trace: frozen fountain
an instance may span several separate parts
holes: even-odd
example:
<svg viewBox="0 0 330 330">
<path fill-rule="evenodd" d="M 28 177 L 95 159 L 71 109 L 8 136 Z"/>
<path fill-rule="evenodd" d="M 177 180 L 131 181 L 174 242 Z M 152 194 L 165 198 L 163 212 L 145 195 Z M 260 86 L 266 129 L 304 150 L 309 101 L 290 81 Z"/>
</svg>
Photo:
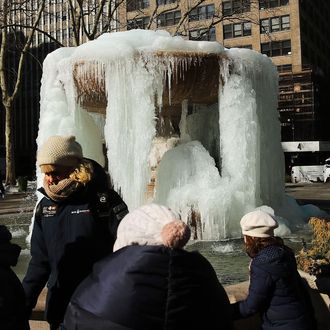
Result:
<svg viewBox="0 0 330 330">
<path fill-rule="evenodd" d="M 278 215 L 281 223 L 280 230 L 288 231 L 303 221 L 303 216 L 290 215 L 291 224 L 285 221 L 288 202 L 284 193 L 284 159 L 280 141 L 280 126 L 277 109 L 277 94 L 278 82 L 277 71 L 270 59 L 254 51 L 243 49 L 224 49 L 218 42 L 201 42 L 184 40 L 180 37 L 172 37 L 165 31 L 133 30 L 102 35 L 99 39 L 74 48 L 61 48 L 48 55 L 45 61 L 42 82 L 39 133 L 37 143 L 41 144 L 48 136 L 56 134 L 74 134 L 82 145 L 85 156 L 107 165 L 115 189 L 120 192 L 131 210 L 149 201 L 155 201 L 167 205 L 180 212 L 182 216 L 195 230 L 195 238 L 210 240 L 240 236 L 239 221 L 243 214 L 261 206 Z"/>
</svg>

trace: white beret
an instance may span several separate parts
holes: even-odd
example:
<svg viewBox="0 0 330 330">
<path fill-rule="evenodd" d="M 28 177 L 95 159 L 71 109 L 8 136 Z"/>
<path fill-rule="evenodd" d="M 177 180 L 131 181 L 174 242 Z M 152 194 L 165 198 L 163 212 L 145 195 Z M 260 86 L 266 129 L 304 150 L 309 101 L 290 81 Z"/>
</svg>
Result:
<svg viewBox="0 0 330 330">
<path fill-rule="evenodd" d="M 274 236 L 274 229 L 278 227 L 278 224 L 274 217 L 268 213 L 261 210 L 256 210 L 251 212 L 250 212 L 243 216 L 240 222 L 241 227 L 243 235 L 255 237 L 269 237 Z"/>
</svg>

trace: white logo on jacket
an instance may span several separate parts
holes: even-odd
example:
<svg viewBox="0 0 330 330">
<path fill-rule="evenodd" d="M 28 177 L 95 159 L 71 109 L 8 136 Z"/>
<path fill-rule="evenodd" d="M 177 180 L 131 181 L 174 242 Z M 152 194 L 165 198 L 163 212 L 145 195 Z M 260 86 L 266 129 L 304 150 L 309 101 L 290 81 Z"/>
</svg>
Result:
<svg viewBox="0 0 330 330">
<path fill-rule="evenodd" d="M 77 214 L 86 213 L 90 213 L 90 210 L 89 209 L 85 209 L 81 210 L 82 209 L 79 209 L 71 211 L 71 214 Z"/>
</svg>

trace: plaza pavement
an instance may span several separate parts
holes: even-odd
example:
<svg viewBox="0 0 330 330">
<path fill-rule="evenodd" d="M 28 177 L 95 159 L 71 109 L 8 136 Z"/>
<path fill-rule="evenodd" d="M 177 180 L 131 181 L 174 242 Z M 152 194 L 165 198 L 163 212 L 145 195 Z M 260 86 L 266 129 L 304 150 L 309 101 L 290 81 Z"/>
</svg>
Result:
<svg viewBox="0 0 330 330">
<path fill-rule="evenodd" d="M 5 199 L 0 199 L 0 216 L 4 216 L 8 214 L 12 214 L 24 212 L 32 212 L 34 208 L 36 201 L 36 196 L 31 192 L 10 192 L 5 195 Z"/>
<path fill-rule="evenodd" d="M 291 196 L 297 199 L 300 204 L 313 204 L 330 213 L 330 183 L 311 183 L 299 184 L 288 183 L 286 186 L 286 193 Z M 7 193 L 4 200 L 0 199 L 0 216 L 4 216 L 10 214 L 25 212 L 33 212 L 33 211 L 37 198 L 33 190 L 31 188 L 26 192 L 21 192 L 15 191 Z"/>
</svg>

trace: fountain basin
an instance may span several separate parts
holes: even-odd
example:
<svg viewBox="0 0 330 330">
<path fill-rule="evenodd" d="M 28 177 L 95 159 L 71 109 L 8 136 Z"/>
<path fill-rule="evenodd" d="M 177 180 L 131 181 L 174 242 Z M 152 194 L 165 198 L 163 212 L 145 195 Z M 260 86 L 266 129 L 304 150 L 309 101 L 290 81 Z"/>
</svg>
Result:
<svg viewBox="0 0 330 330">
<path fill-rule="evenodd" d="M 153 53 L 147 52 L 142 52 L 135 60 L 142 59 L 146 64 L 151 61 L 158 62 L 160 66 L 167 66 L 169 60 L 172 64 L 170 73 L 168 69 L 164 71 L 164 87 L 162 95 L 162 105 L 164 108 L 173 106 L 175 111 L 181 111 L 181 105 L 184 100 L 188 100 L 189 103 L 202 104 L 212 104 L 218 102 L 219 83 L 223 84 L 224 82 L 220 74 L 220 65 L 229 58 L 224 54 L 212 54 L 200 52 L 180 52 L 158 51 Z M 73 77 L 74 83 L 77 93 L 77 99 L 81 106 L 90 112 L 97 112 L 105 115 L 107 104 L 112 101 L 107 99 L 105 65 L 95 60 L 78 60 L 73 65 Z"/>
</svg>

